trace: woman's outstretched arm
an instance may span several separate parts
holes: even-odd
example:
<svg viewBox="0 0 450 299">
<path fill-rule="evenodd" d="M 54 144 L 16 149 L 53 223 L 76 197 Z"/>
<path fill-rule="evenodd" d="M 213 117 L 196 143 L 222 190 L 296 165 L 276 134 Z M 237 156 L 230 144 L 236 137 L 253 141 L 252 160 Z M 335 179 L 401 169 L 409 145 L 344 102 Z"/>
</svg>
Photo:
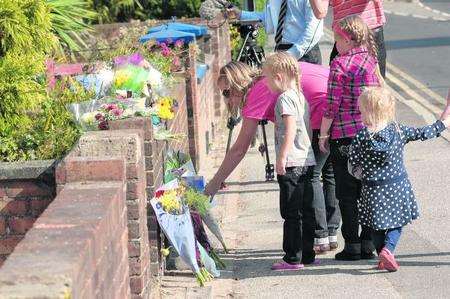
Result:
<svg viewBox="0 0 450 299">
<path fill-rule="evenodd" d="M 217 172 L 213 178 L 207 185 L 205 189 L 205 194 L 209 195 L 214 196 L 220 188 L 221 185 L 237 166 L 241 161 L 245 155 L 257 130 L 258 124 L 258 120 L 252 119 L 244 118 L 239 134 L 236 141 L 230 149 L 226 155 L 220 167 Z"/>
</svg>

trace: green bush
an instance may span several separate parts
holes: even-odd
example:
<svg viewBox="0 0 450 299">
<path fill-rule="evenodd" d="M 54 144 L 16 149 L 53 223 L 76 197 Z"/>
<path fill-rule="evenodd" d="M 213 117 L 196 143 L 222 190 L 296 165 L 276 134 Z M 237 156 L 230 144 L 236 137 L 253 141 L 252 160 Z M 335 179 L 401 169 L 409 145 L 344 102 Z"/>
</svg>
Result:
<svg viewBox="0 0 450 299">
<path fill-rule="evenodd" d="M 46 57 L 51 53 L 58 43 L 57 39 L 53 33 L 49 8 L 44 0 L 0 0 L 0 161 L 10 161 L 57 158 L 71 148 L 80 133 L 63 105 L 68 102 L 87 97 L 87 93 L 62 88 L 62 92 L 48 94 L 44 77 Z"/>
</svg>

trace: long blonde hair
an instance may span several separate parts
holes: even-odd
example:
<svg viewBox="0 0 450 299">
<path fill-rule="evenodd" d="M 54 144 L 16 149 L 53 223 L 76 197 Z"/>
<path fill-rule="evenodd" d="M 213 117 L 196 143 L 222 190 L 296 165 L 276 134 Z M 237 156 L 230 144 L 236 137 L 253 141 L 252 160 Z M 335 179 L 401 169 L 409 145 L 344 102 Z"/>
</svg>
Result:
<svg viewBox="0 0 450 299">
<path fill-rule="evenodd" d="M 301 74 L 298 62 L 292 55 L 286 52 L 277 52 L 268 56 L 265 63 L 263 68 L 271 74 L 279 73 L 285 75 L 289 79 L 294 79 L 296 83 L 297 90 L 299 93 L 301 92 L 300 79 Z"/>
<path fill-rule="evenodd" d="M 377 126 L 381 124 L 390 122 L 395 120 L 395 100 L 393 96 L 387 88 L 383 87 L 369 87 L 361 94 L 358 100 L 359 107 L 364 119 L 365 125 L 370 126 Z"/>
<path fill-rule="evenodd" d="M 216 83 L 218 83 L 222 80 L 226 80 L 230 87 L 232 89 L 239 92 L 243 95 L 239 107 L 242 108 L 245 104 L 246 93 L 253 83 L 255 79 L 260 75 L 260 71 L 244 63 L 235 61 L 232 61 L 222 67 L 219 72 L 219 76 Z M 230 105 L 227 105 L 228 112 L 236 117 L 239 108 L 233 109 Z"/>
<path fill-rule="evenodd" d="M 377 58 L 377 45 L 372 31 L 362 19 L 362 18 L 356 15 L 353 15 L 346 17 L 339 21 L 338 24 L 342 30 L 346 32 L 350 36 L 352 41 L 354 42 L 356 46 L 364 46 L 368 48 L 369 53 L 372 57 Z M 384 86 L 385 84 L 384 78 L 382 77 L 380 72 L 379 65 L 377 65 L 376 74 L 379 80 L 380 86 Z"/>
</svg>

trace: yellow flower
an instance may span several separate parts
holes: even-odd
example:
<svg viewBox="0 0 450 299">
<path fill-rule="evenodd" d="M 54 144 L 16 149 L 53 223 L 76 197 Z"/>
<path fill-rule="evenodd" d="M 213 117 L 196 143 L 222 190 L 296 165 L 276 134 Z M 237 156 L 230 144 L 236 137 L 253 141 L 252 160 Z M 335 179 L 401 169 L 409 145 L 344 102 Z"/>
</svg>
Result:
<svg viewBox="0 0 450 299">
<path fill-rule="evenodd" d="M 166 212 L 173 213 L 177 213 L 181 211 L 181 204 L 177 197 L 177 193 L 176 190 L 168 190 L 164 192 L 164 193 L 159 199 L 161 203 L 163 208 Z"/>
<path fill-rule="evenodd" d="M 168 248 L 163 248 L 162 247 L 161 252 L 164 257 L 167 257 L 170 253 L 170 247 Z"/>
</svg>

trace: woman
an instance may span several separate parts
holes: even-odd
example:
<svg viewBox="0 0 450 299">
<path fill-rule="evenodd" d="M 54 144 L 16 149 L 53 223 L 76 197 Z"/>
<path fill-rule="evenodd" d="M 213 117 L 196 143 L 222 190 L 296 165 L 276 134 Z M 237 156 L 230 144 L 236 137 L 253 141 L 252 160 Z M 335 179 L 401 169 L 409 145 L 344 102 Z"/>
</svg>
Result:
<svg viewBox="0 0 450 299">
<path fill-rule="evenodd" d="M 221 69 L 217 84 L 226 99 L 231 110 L 241 109 L 241 113 L 243 120 L 242 126 L 236 141 L 226 155 L 218 171 L 206 187 L 205 193 L 209 195 L 215 195 L 222 184 L 244 157 L 256 133 L 259 121 L 263 119 L 274 121 L 274 109 L 278 95 L 269 90 L 266 79 L 259 76 L 259 73 L 245 64 L 238 62 L 230 62 Z M 331 244 L 332 249 L 337 248 L 336 233 L 340 220 L 340 216 L 337 201 L 334 195 L 334 178 L 332 168 L 328 158 L 328 154 L 320 153 L 318 146 L 318 138 L 321 118 L 326 104 L 327 85 L 329 69 L 325 67 L 300 61 L 302 91 L 310 105 L 313 133 L 313 147 L 315 152 L 317 165 L 310 176 L 314 194 L 312 204 L 316 220 L 315 235 L 315 243 L 318 253 L 328 250 Z M 320 182 L 321 172 L 323 179 L 323 190 Z"/>
</svg>

